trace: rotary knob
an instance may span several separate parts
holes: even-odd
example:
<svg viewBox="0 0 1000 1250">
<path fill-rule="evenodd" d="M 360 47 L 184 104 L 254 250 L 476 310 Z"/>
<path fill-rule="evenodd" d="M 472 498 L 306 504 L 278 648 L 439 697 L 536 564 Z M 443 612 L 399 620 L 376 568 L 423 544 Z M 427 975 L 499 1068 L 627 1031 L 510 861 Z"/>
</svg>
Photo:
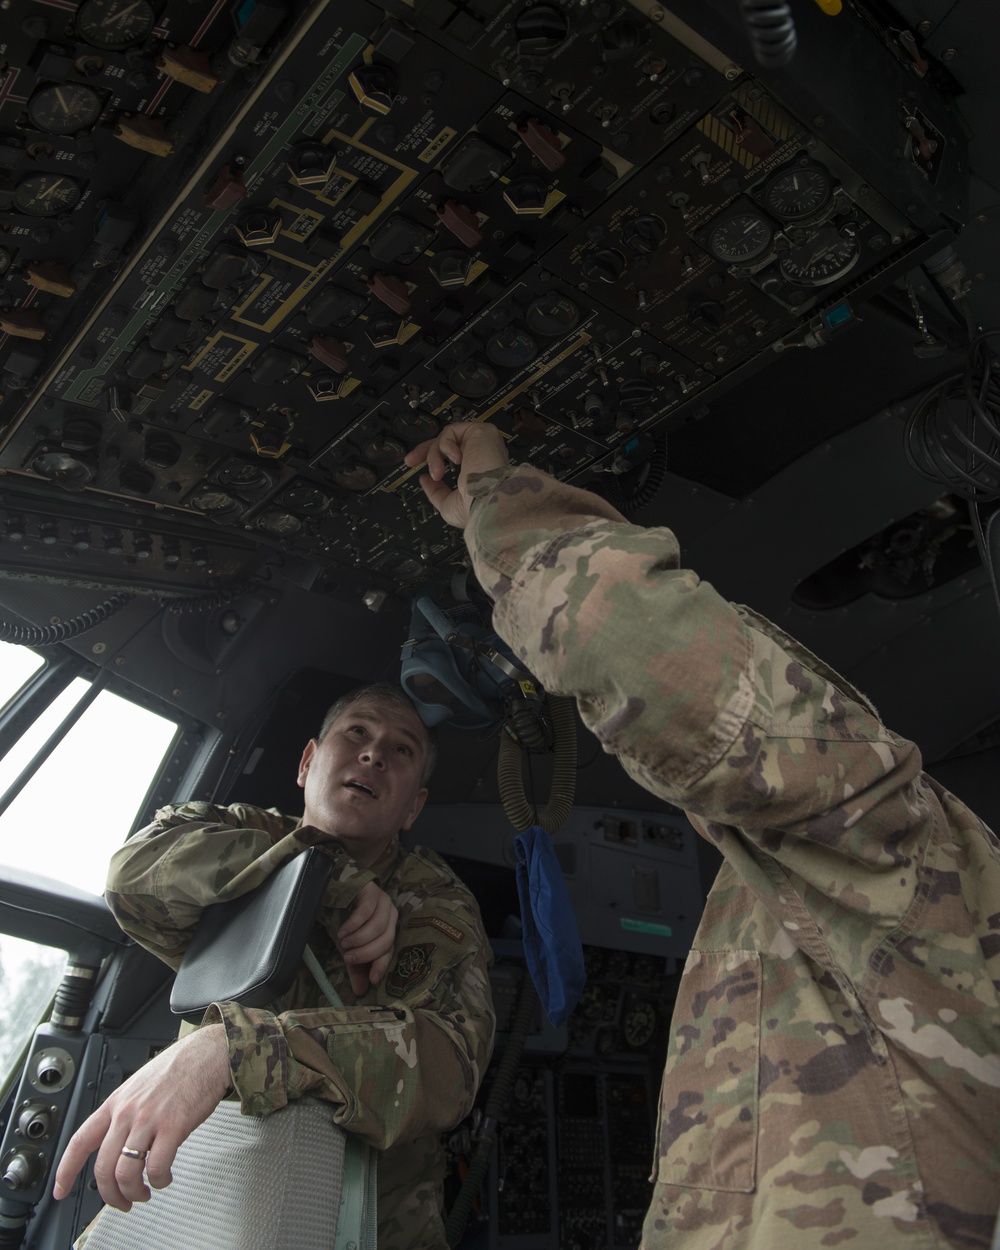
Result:
<svg viewBox="0 0 1000 1250">
<path fill-rule="evenodd" d="M 586 257 L 581 267 L 584 275 L 589 281 L 598 281 L 613 284 L 619 280 L 625 271 L 626 267 L 625 257 L 620 253 L 612 249 L 601 249 Z"/>
</svg>

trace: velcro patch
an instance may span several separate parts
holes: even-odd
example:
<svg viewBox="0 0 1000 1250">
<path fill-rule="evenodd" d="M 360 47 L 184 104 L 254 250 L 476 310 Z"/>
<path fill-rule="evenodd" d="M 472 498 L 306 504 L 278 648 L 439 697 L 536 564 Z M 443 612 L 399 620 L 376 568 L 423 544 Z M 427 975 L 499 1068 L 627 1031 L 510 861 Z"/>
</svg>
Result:
<svg viewBox="0 0 1000 1250">
<path fill-rule="evenodd" d="M 466 935 L 464 931 L 440 917 L 432 916 L 430 917 L 417 917 L 407 923 L 407 929 L 425 926 L 432 926 L 456 943 L 461 943 L 465 941 Z"/>
<path fill-rule="evenodd" d="M 432 966 L 432 956 L 435 946 L 432 942 L 408 946 L 402 949 L 387 979 L 387 987 L 393 994 L 403 994 L 418 985 L 427 978 Z"/>
</svg>

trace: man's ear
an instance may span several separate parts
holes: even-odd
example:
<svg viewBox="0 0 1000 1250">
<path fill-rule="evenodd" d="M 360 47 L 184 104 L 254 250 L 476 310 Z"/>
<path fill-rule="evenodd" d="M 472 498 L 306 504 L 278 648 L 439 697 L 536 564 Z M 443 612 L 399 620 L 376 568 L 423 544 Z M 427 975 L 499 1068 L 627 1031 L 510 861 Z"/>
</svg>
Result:
<svg viewBox="0 0 1000 1250">
<path fill-rule="evenodd" d="M 306 781 L 306 776 L 311 762 L 319 745 L 317 739 L 311 739 L 306 746 L 304 750 L 300 761 L 297 779 L 297 783 L 300 788 L 304 788 Z"/>
<path fill-rule="evenodd" d="M 428 788 L 421 788 L 417 793 L 409 813 L 401 826 L 402 831 L 408 831 L 419 815 L 425 803 L 428 793 Z"/>
</svg>

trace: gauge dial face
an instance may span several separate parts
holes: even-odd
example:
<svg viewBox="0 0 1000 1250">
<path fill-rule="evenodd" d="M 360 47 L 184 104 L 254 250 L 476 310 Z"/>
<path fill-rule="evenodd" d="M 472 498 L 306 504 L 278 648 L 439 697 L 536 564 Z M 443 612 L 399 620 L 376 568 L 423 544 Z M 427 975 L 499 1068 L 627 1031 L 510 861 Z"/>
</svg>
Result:
<svg viewBox="0 0 1000 1250">
<path fill-rule="evenodd" d="M 790 221 L 802 219 L 817 214 L 829 201 L 833 192 L 833 180 L 826 170 L 817 166 L 801 166 L 781 172 L 769 183 L 763 196 L 768 209 L 777 216 Z"/>
<path fill-rule="evenodd" d="M 435 419 L 429 414 L 414 411 L 397 414 L 391 421 L 392 428 L 395 433 L 409 442 L 418 443 L 436 436 L 440 427 Z"/>
<path fill-rule="evenodd" d="M 209 487 L 203 489 L 189 500 L 190 506 L 199 512 L 210 515 L 221 514 L 237 507 L 237 502 L 233 497 L 223 490 Z"/>
<path fill-rule="evenodd" d="M 470 359 L 457 364 L 449 373 L 448 382 L 456 394 L 469 399 L 481 399 L 489 395 L 496 389 L 498 380 L 495 372 L 487 362 Z"/>
<path fill-rule="evenodd" d="M 278 502 L 287 507 L 305 515 L 313 515 L 321 513 L 329 506 L 329 498 L 320 488 L 304 483 L 299 483 L 292 486 L 282 494 Z"/>
<path fill-rule="evenodd" d="M 0 248 L 0 276 L 10 268 L 13 260 L 13 256 L 12 252 L 5 248 Z"/>
<path fill-rule="evenodd" d="M 259 529 L 273 537 L 282 538 L 289 537 L 299 532 L 302 528 L 302 521 L 294 514 L 274 509 L 270 509 L 257 518 L 256 524 Z"/>
<path fill-rule="evenodd" d="M 515 327 L 507 327 L 495 332 L 486 343 L 486 354 L 492 363 L 508 368 L 519 368 L 529 363 L 537 354 L 537 345 L 529 333 Z"/>
<path fill-rule="evenodd" d="M 819 231 L 807 242 L 796 247 L 783 257 L 780 263 L 780 273 L 785 280 L 800 286 L 820 287 L 837 281 L 854 267 L 860 256 L 860 244 L 854 236 L 840 234 L 833 226 Z"/>
<path fill-rule="evenodd" d="M 525 321 L 531 331 L 544 336 L 557 336 L 572 331 L 580 321 L 581 314 L 578 305 L 566 296 L 559 294 L 551 294 L 538 297 L 525 311 Z"/>
<path fill-rule="evenodd" d="M 738 212 L 728 217 L 711 231 L 708 240 L 709 251 L 719 260 L 725 263 L 747 263 L 757 259 L 768 251 L 772 240 L 772 230 L 770 225 L 761 215 L 751 212 Z"/>
<path fill-rule="evenodd" d="M 369 466 L 356 461 L 347 463 L 337 468 L 333 473 L 333 479 L 338 486 L 351 491 L 360 493 L 367 490 L 375 484 L 377 477 L 375 471 Z"/>
<path fill-rule="evenodd" d="M 382 435 L 378 435 L 364 443 L 363 450 L 364 459 L 380 468 L 387 468 L 394 467 L 401 463 L 406 452 L 406 447 L 396 439 Z"/>
<path fill-rule="evenodd" d="M 123 49 L 145 38 L 153 28 L 155 17 L 152 5 L 145 0 L 85 0 L 77 12 L 76 23 L 77 34 L 93 46 L 110 50 Z"/>
<path fill-rule="evenodd" d="M 623 1023 L 623 1032 L 626 1043 L 631 1049 L 642 1049 L 650 1042 L 656 1030 L 657 1018 L 655 1009 L 650 1002 L 640 1001 L 632 1004 L 625 1016 Z"/>
<path fill-rule="evenodd" d="M 33 216 L 54 216 L 68 211 L 74 207 L 80 198 L 82 191 L 80 184 L 74 179 L 54 173 L 41 173 L 28 176 L 19 183 L 13 195 L 13 206 L 16 211 Z"/>
<path fill-rule="evenodd" d="M 102 110 L 102 100 L 97 92 L 86 86 L 74 83 L 63 83 L 44 87 L 33 95 L 27 106 L 29 120 L 35 128 L 46 133 L 70 136 L 94 125 Z"/>
</svg>

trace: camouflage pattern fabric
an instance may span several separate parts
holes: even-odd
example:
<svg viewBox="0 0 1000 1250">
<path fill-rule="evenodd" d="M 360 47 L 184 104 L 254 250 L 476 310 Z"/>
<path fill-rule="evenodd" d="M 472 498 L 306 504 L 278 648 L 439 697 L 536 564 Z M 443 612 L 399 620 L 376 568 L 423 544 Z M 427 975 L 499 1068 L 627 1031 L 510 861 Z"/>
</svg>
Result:
<svg viewBox="0 0 1000 1250">
<path fill-rule="evenodd" d="M 923 773 L 917 747 L 884 729 L 866 698 L 774 625 L 729 603 L 679 562 L 679 546 L 670 530 L 632 526 L 604 501 L 525 466 L 470 477 L 474 499 L 466 536 L 476 574 L 495 602 L 494 625 L 549 691 L 575 695 L 584 722 L 641 786 L 690 813 L 694 827 L 725 856 L 685 968 L 673 1018 L 659 1111 L 653 1199 L 644 1226 L 642 1250 L 782 1250 L 786 1247 L 989 1247 L 1000 1195 L 1000 843 L 965 806 Z"/>
<path fill-rule="evenodd" d="M 154 823 L 131 838 L 112 858 L 106 897 L 123 930 L 174 968 L 179 965 L 203 907 L 253 890 L 279 865 L 313 844 L 323 847 L 336 867 L 309 941 L 345 1007 L 320 1006 L 320 991 L 304 964 L 277 1013 L 224 1001 L 209 1008 L 203 1022 L 223 1020 L 228 1033 L 233 1084 L 246 1114 L 266 1114 L 307 1093 L 330 1102 L 333 1121 L 381 1149 L 378 1182 L 378 1243 L 381 1250 L 446 1250 L 440 1210 L 443 1161 L 438 1135 L 467 1116 L 489 1061 L 495 1025 L 488 975 L 490 952 L 475 899 L 436 853 L 420 848 L 405 850 L 395 840 L 370 870 L 359 869 L 337 842 L 278 813 L 244 805 L 220 807 L 198 802 L 158 810 Z M 380 984 L 356 999 L 333 938 L 358 890 L 376 878 L 400 912 L 394 962 Z"/>
</svg>

